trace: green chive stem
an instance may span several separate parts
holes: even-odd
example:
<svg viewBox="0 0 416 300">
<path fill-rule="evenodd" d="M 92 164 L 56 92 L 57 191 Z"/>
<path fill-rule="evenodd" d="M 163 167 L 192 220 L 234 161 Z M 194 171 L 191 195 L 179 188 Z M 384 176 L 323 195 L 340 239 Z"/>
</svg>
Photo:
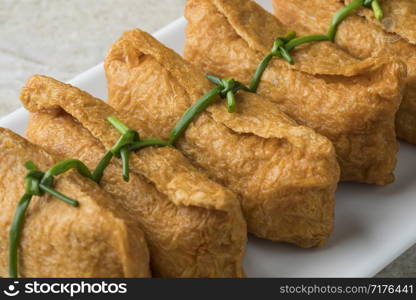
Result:
<svg viewBox="0 0 416 300">
<path fill-rule="evenodd" d="M 26 177 L 25 178 L 26 193 L 28 194 L 40 196 L 42 195 L 42 192 L 39 187 L 39 183 L 42 179 L 44 175 L 44 173 L 39 171 L 30 171 Z"/>
<path fill-rule="evenodd" d="M 169 138 L 168 145 L 173 145 L 181 135 L 188 127 L 195 118 L 197 116 L 211 104 L 221 92 L 222 88 L 220 87 L 216 87 L 208 92 L 199 99 L 189 108 L 187 110 L 169 134 Z"/>
<path fill-rule="evenodd" d="M 33 161 L 29 160 L 31 161 L 26 161 L 24 165 L 26 169 L 28 169 L 30 171 L 37 171 L 38 169 L 36 165 L 35 165 Z"/>
<path fill-rule="evenodd" d="M 249 88 L 251 92 L 256 93 L 262 76 L 265 70 L 270 62 L 274 56 L 272 53 L 269 53 L 261 62 L 256 70 L 256 71 L 251 81 Z"/>
<path fill-rule="evenodd" d="M 119 157 L 120 150 L 125 146 L 131 143 L 136 140 L 139 140 L 139 137 L 137 132 L 130 129 L 128 129 L 119 139 L 116 143 L 111 149 L 111 150 L 115 156 Z"/>
<path fill-rule="evenodd" d="M 112 150 L 108 151 L 100 161 L 94 171 L 92 175 L 93 180 L 97 183 L 100 183 L 104 173 L 105 168 L 106 169 L 114 155 L 112 151 L 110 151 Z"/>
<path fill-rule="evenodd" d="M 9 234 L 9 278 L 18 278 L 18 249 L 20 241 L 21 234 L 25 217 L 25 213 L 29 205 L 32 198 L 32 195 L 25 193 L 20 200 L 17 206 L 16 210 L 11 226 Z"/>
<path fill-rule="evenodd" d="M 306 43 L 316 42 L 323 41 L 328 41 L 329 39 L 327 35 L 323 35 L 317 34 L 319 35 L 311 35 L 305 36 L 290 40 L 285 46 L 284 48 L 289 52 L 293 50 L 294 48 Z"/>
<path fill-rule="evenodd" d="M 236 109 L 236 104 L 235 95 L 233 91 L 228 91 L 226 96 L 227 100 L 227 104 L 228 112 L 230 113 L 234 113 Z"/>
<path fill-rule="evenodd" d="M 40 188 L 44 190 L 46 192 L 57 198 L 74 207 L 78 207 L 79 206 L 79 202 L 68 197 L 53 189 L 45 185 L 41 184 L 40 183 Z"/>
<path fill-rule="evenodd" d="M 67 159 L 69 160 L 64 160 L 60 162 L 59 162 L 50 168 L 45 174 L 43 178 L 41 183 L 43 184 L 49 180 L 53 177 L 59 175 L 68 171 L 71 169 L 75 169 L 79 172 L 78 173 L 87 178 L 93 180 L 93 176 L 88 168 L 84 163 L 77 159 Z"/>
<path fill-rule="evenodd" d="M 282 38 L 284 41 L 286 43 L 290 41 L 295 38 L 296 38 L 297 34 L 296 31 L 290 31 L 286 36 Z"/>
<path fill-rule="evenodd" d="M 205 77 L 209 80 L 216 85 L 221 86 L 223 84 L 222 79 L 212 75 L 208 74 L 206 74 Z"/>
<path fill-rule="evenodd" d="M 272 51 L 263 58 L 256 70 L 254 74 L 250 83 L 249 90 L 254 93 L 256 93 L 262 77 L 267 67 L 274 56 L 280 57 L 284 59 L 293 65 L 295 63 L 293 59 L 290 54 L 293 49 L 298 46 L 306 43 L 329 40 L 326 35 L 312 35 L 296 38 L 296 32 L 291 32 L 284 37 L 276 39 L 273 46 Z"/>
<path fill-rule="evenodd" d="M 380 21 L 383 19 L 384 15 L 383 10 L 382 10 L 378 1 L 379 0 L 373 0 L 371 4 L 373 10 L 375 15 L 376 19 Z"/>
<path fill-rule="evenodd" d="M 130 129 L 127 126 L 116 117 L 115 116 L 111 116 L 106 119 L 122 134 L 124 134 Z"/>
<path fill-rule="evenodd" d="M 138 142 L 135 142 L 131 144 L 130 149 L 131 151 L 135 151 L 139 150 L 143 148 L 154 146 L 158 147 L 162 147 L 169 146 L 169 143 L 165 141 L 158 139 L 143 139 Z"/>
<path fill-rule="evenodd" d="M 290 55 L 288 51 L 283 47 L 279 47 L 279 51 L 282 58 L 286 60 L 289 64 L 294 65 L 295 63 L 293 59 Z"/>
<path fill-rule="evenodd" d="M 122 161 L 122 174 L 124 181 L 128 182 L 129 180 L 129 159 L 130 149 L 126 146 L 120 150 L 120 153 Z"/>
</svg>

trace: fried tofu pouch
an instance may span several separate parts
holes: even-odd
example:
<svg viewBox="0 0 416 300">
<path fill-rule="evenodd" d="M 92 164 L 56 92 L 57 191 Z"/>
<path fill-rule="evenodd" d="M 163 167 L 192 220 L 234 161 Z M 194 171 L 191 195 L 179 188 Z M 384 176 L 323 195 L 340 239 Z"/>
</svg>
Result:
<svg viewBox="0 0 416 300">
<path fill-rule="evenodd" d="M 130 164 L 131 173 L 129 183 L 123 181 L 121 174 L 121 163 L 114 158 L 105 173 L 100 185 L 122 206 L 129 212 L 131 218 L 137 221 L 145 233 L 149 245 L 153 275 L 160 277 L 240 277 L 244 276 L 242 265 L 247 236 L 246 224 L 243 218 L 240 205 L 234 193 L 213 182 L 197 170 L 174 148 L 147 148 L 131 155 Z M 148 130 L 145 126 L 135 127 L 140 122 L 132 122 L 127 115 L 117 113 L 107 104 L 76 88 L 42 76 L 33 76 L 27 83 L 21 94 L 21 99 L 28 110 L 35 113 L 31 118 L 27 134 L 31 141 L 65 157 L 75 157 L 81 159 L 89 168 L 95 168 L 99 161 L 118 139 L 121 135 L 105 120 L 109 116 L 116 116 L 131 128 L 139 131 L 141 137 L 146 138 Z"/>
<path fill-rule="evenodd" d="M 219 183 L 231 189 L 240 196 L 249 231 L 262 238 L 293 243 L 303 247 L 322 246 L 333 228 L 334 194 L 339 177 L 339 169 L 333 147 L 329 140 L 308 128 L 298 125 L 279 110 L 277 106 L 252 93 L 237 92 L 237 111 L 233 114 L 228 113 L 224 101 L 219 100 L 211 105 L 195 119 L 176 145 L 193 164 Z M 199 98 L 213 87 L 202 73 L 172 50 L 165 47 L 148 34 L 139 30 L 133 30 L 125 33 L 112 47 L 105 61 L 105 69 L 108 81 L 109 95 L 109 103 L 122 113 L 133 115 L 153 129 L 153 135 L 166 140 L 170 131 L 188 108 Z"/>
<path fill-rule="evenodd" d="M 393 120 L 401 102 L 406 66 L 400 61 L 388 58 L 359 61 L 327 41 L 300 46 L 291 52 L 296 64 L 292 66 L 282 59 L 274 58 L 263 75 L 258 92 L 277 104 L 291 117 L 299 123 L 310 127 L 331 140 L 334 144 L 341 168 L 341 178 L 345 181 L 353 181 L 371 184 L 384 185 L 393 182 L 398 148 Z M 186 17 L 188 21 L 185 56 L 188 60 L 208 73 L 222 77 L 231 77 L 248 84 L 261 60 L 270 52 L 274 41 L 278 37 L 284 36 L 291 30 L 284 26 L 279 20 L 252 1 L 244 0 L 188 0 L 186 8 Z"/>
<path fill-rule="evenodd" d="M 73 171 L 55 177 L 54 189 L 80 202 L 79 207 L 73 207 L 47 194 L 41 197 L 33 197 L 27 211 L 19 246 L 18 262 L 20 277 L 149 277 L 149 254 L 144 234 L 117 205 L 112 197 L 101 189 L 97 184 Z M 43 172 L 57 162 L 56 158 L 47 152 L 7 129 L 0 128 L 0 241 L 0 277 L 8 277 L 9 232 L 18 202 L 25 192 L 24 179 L 28 172 L 23 164 L 31 159 Z"/>
<path fill-rule="evenodd" d="M 390 1 L 386 0 L 380 2 L 385 17 L 381 22 L 375 19 L 372 9 L 363 8 L 343 21 L 339 27 L 335 42 L 340 47 L 361 60 L 370 57 L 398 57 L 406 63 L 408 70 L 408 74 L 402 103 L 396 117 L 396 132 L 399 137 L 410 143 L 416 144 L 416 12 L 416 0 L 398 0 Z M 304 33 L 315 32 L 326 32 L 334 14 L 344 6 L 344 1 L 340 0 L 323 1 L 319 0 L 274 0 L 275 13 L 277 17 L 289 27 Z"/>
</svg>

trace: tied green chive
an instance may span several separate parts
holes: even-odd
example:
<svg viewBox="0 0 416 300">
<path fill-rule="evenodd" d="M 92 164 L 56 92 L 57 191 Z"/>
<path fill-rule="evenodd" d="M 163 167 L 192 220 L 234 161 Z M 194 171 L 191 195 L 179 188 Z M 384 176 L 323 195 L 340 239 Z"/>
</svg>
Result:
<svg viewBox="0 0 416 300">
<path fill-rule="evenodd" d="M 257 92 L 260 81 L 266 69 L 273 57 L 278 57 L 283 59 L 292 65 L 296 63 L 291 56 L 290 53 L 294 48 L 306 43 L 316 42 L 323 41 L 329 41 L 328 36 L 324 35 L 310 35 L 296 38 L 296 32 L 290 32 L 284 37 L 280 37 L 276 39 L 273 45 L 271 52 L 265 56 L 258 66 L 252 79 L 250 83 L 250 91 L 254 93 Z"/>
<path fill-rule="evenodd" d="M 188 108 L 172 130 L 169 135 L 168 145 L 172 146 L 185 131 L 189 126 L 192 121 L 214 101 L 216 100 L 219 95 L 222 98 L 226 98 L 227 102 L 227 106 L 228 112 L 233 113 L 236 111 L 236 104 L 235 93 L 240 90 L 250 91 L 250 89 L 241 83 L 231 78 L 227 78 L 223 79 L 207 74 L 206 76 L 210 81 L 216 85 L 216 87 L 212 89 L 205 94 L 195 102 L 192 106 Z"/>
<path fill-rule="evenodd" d="M 129 147 L 132 143 L 140 141 L 140 137 L 138 132 L 130 129 L 123 123 L 117 118 L 113 116 L 109 116 L 107 120 L 110 122 L 113 127 L 119 131 L 122 135 L 116 143 L 110 150 L 112 154 L 118 158 L 121 158 L 122 162 L 122 175 L 124 180 L 128 182 L 129 180 L 129 155 L 130 151 Z"/>
<path fill-rule="evenodd" d="M 242 90 L 250 92 L 250 89 L 241 83 L 237 81 L 236 81 L 232 78 L 228 78 L 222 79 L 209 74 L 207 74 L 206 77 L 208 79 L 218 87 L 223 89 L 220 91 L 220 96 L 227 99 L 227 108 L 229 113 L 234 113 L 236 110 L 236 104 L 235 93 L 239 91 L 240 90 Z"/>
<path fill-rule="evenodd" d="M 128 182 L 130 177 L 129 174 L 129 165 L 130 155 L 131 151 L 136 151 L 146 147 L 156 146 L 159 147 L 168 146 L 168 142 L 158 139 L 141 139 L 138 132 L 129 128 L 117 118 L 113 116 L 106 118 L 116 130 L 117 129 L 122 135 L 113 147 L 108 151 L 100 162 L 93 174 L 93 179 L 99 180 L 102 178 L 104 169 L 108 166 L 113 156 L 121 158 L 122 162 L 122 175 L 124 180 Z"/>
<path fill-rule="evenodd" d="M 235 94 L 238 90 L 242 90 L 249 91 L 249 89 L 241 83 L 237 81 L 236 82 L 233 78 L 229 78 L 221 79 L 216 77 L 212 75 L 207 75 L 206 77 L 214 83 L 217 84 L 217 87 L 222 87 L 222 89 L 220 93 L 220 96 L 227 99 L 227 108 L 229 113 L 234 113 L 236 110 L 236 103 Z"/>
<path fill-rule="evenodd" d="M 290 63 L 288 64 L 294 65 L 295 63 L 293 59 L 290 55 L 288 51 L 283 47 L 281 47 L 280 50 L 280 56 L 284 59 Z"/>
<path fill-rule="evenodd" d="M 17 206 L 16 211 L 11 226 L 9 234 L 9 276 L 15 279 L 18 275 L 18 248 L 26 212 L 31 200 L 33 196 L 43 196 L 46 192 L 72 206 L 77 207 L 79 206 L 79 202 L 68 197 L 60 193 L 52 188 L 53 182 L 53 176 L 61 174 L 71 169 L 76 169 L 82 175 L 92 180 L 92 175 L 86 166 L 78 160 L 72 159 L 59 162 L 52 167 L 45 173 L 41 172 L 32 161 L 28 161 L 24 164 L 28 172 L 25 178 L 25 193 L 20 200 Z"/>
</svg>

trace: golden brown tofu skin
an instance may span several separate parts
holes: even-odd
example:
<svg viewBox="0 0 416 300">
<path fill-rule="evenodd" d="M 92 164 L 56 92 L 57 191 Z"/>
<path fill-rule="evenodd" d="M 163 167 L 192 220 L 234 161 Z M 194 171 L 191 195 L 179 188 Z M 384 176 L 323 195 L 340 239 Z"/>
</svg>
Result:
<svg viewBox="0 0 416 300">
<path fill-rule="evenodd" d="M 334 194 L 339 177 L 339 169 L 332 144 L 327 139 L 308 128 L 298 125 L 288 117 L 274 104 L 253 93 L 237 92 L 237 111 L 232 114 L 228 113 L 224 101 L 219 100 L 211 105 L 194 120 L 183 136 L 177 143 L 177 147 L 191 160 L 194 165 L 204 171 L 207 175 L 235 192 L 240 196 L 249 231 L 262 238 L 293 243 L 303 247 L 319 246 L 324 244 L 333 227 Z M 105 66 L 109 90 L 109 103 L 121 113 L 134 115 L 137 121 L 145 122 L 153 131 L 153 135 L 165 139 L 185 111 L 199 98 L 213 86 L 202 73 L 172 50 L 165 47 L 148 34 L 139 30 L 133 30 L 125 33 L 112 47 L 105 61 Z"/>
<path fill-rule="evenodd" d="M 79 207 L 73 207 L 49 195 L 33 198 L 28 208 L 21 236 L 18 259 L 19 277 L 149 277 L 149 254 L 144 234 L 115 203 L 113 199 L 96 184 L 75 172 L 71 171 L 55 178 L 54 189 L 80 202 Z M 57 162 L 55 157 L 21 137 L 6 129 L 0 128 L 0 228 L 0 277 L 8 277 L 8 263 L 9 232 L 18 202 L 25 192 L 24 178 L 28 173 L 23 164 L 31 159 L 40 169 L 45 171 Z"/>
<path fill-rule="evenodd" d="M 214 183 L 193 167 L 189 163 L 178 151 L 171 148 L 146 148 L 131 156 L 130 166 L 131 172 L 128 184 L 122 179 L 120 162 L 114 159 L 107 169 L 101 183 L 102 188 L 112 195 L 116 201 L 128 211 L 131 218 L 139 224 L 145 233 L 149 245 L 153 275 L 160 277 L 244 277 L 242 264 L 247 236 L 246 224 L 243 218 L 240 205 L 234 194 L 221 186 Z M 146 127 L 134 128 L 130 119 L 119 113 L 103 102 L 78 89 L 46 77 L 36 76 L 30 79 L 22 92 L 21 98 L 26 107 L 33 112 L 39 111 L 32 115 L 27 133 L 31 141 L 65 157 L 75 157 L 80 159 L 91 168 L 95 167 L 106 151 L 120 136 L 105 119 L 109 116 L 116 116 L 132 128 L 137 129 L 142 137 L 146 137 Z"/>
<path fill-rule="evenodd" d="M 383 185 L 388 184 L 394 180 L 393 172 L 396 165 L 396 156 L 398 149 L 394 127 L 394 119 L 401 101 L 406 69 L 403 63 L 395 59 L 369 59 L 361 62 L 327 41 L 300 46 L 292 52 L 296 64 L 292 66 L 282 59 L 274 59 L 264 73 L 258 92 L 277 104 L 291 117 L 301 124 L 311 127 L 321 134 L 329 138 L 334 144 L 341 168 L 341 180 Z M 222 77 L 232 77 L 245 83 L 249 82 L 259 63 L 270 50 L 275 38 L 286 34 L 289 30 L 273 16 L 252 1 L 244 0 L 187 0 L 186 15 L 188 22 L 185 56 L 189 61 L 202 68 L 205 72 Z"/>
<path fill-rule="evenodd" d="M 396 117 L 396 132 L 399 137 L 410 143 L 416 144 L 416 13 L 416 2 L 411 0 L 380 1 L 385 16 L 381 23 L 374 18 L 373 11 L 369 9 L 361 9 L 356 13 L 348 17 L 339 27 L 335 42 L 340 47 L 357 58 L 364 59 L 371 57 L 397 57 L 406 63 L 408 74 L 402 103 Z M 304 34 L 315 32 L 326 32 L 334 14 L 344 6 L 343 1 L 339 0 L 322 1 L 318 0 L 273 0 L 276 16 L 289 27 Z"/>
</svg>

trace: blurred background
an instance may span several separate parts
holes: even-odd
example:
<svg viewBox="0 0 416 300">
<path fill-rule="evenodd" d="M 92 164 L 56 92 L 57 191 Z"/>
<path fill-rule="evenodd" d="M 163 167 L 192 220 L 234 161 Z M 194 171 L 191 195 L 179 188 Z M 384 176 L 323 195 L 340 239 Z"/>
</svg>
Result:
<svg viewBox="0 0 416 300">
<path fill-rule="evenodd" d="M 26 78 L 36 73 L 48 75 L 62 81 L 66 81 L 102 61 L 109 47 L 125 30 L 137 27 L 149 32 L 153 32 L 181 16 L 186 0 L 0 0 L 0 118 L 19 107 L 18 94 Z"/>
<path fill-rule="evenodd" d="M 12 0 L 0 0 L 0 118 L 21 106 L 18 100 L 19 91 L 26 79 L 32 74 L 42 74 L 51 76 L 61 81 L 67 81 L 91 67 L 102 61 L 109 47 L 125 30 L 137 27 L 149 32 L 153 32 L 168 24 L 182 15 L 185 0 Z M 416 245 L 377 275 L 381 277 L 416 277 Z"/>
</svg>

